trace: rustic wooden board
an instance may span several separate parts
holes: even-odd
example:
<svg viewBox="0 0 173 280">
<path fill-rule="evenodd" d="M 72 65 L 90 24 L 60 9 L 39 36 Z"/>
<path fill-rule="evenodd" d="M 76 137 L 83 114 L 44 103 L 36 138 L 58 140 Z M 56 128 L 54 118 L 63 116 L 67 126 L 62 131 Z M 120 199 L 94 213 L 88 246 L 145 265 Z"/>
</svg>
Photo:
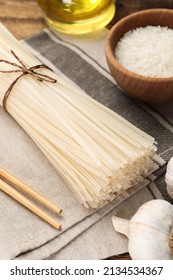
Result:
<svg viewBox="0 0 173 280">
<path fill-rule="evenodd" d="M 43 16 L 42 12 L 37 3 L 37 1 L 33 0 L 0 0 L 0 20 L 18 39 L 22 39 L 40 31 L 47 26 L 44 24 Z"/>
</svg>

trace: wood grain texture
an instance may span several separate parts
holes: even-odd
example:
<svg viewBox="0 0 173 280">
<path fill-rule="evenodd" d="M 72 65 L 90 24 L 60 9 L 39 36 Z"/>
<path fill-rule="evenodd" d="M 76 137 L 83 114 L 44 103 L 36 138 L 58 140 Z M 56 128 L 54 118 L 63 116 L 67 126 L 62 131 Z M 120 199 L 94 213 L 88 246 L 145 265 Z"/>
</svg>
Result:
<svg viewBox="0 0 173 280">
<path fill-rule="evenodd" d="M 40 31 L 47 26 L 44 22 L 42 11 L 35 0 L 0 0 L 0 20 L 12 33 L 18 39 L 22 39 L 32 35 Z"/>
<path fill-rule="evenodd" d="M 17 39 L 22 39 L 37 33 L 47 26 L 45 25 L 42 12 L 37 3 L 36 0 L 0 0 L 0 20 L 12 33 Z M 109 28 L 116 22 L 123 17 L 136 11 L 143 9 L 160 7 L 169 8 L 173 8 L 173 1 L 171 0 L 116 0 L 117 11 L 115 16 L 111 23 L 109 24 Z M 121 256 L 115 256 L 108 259 L 130 259 L 129 254 L 124 254 Z"/>
</svg>

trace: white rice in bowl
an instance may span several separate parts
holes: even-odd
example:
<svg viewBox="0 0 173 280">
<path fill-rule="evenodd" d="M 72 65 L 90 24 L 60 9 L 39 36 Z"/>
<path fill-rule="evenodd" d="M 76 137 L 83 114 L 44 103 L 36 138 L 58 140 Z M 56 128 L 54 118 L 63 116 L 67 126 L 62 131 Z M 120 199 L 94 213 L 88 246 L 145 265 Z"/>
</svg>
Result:
<svg viewBox="0 0 173 280">
<path fill-rule="evenodd" d="M 121 38 L 116 47 L 115 51 L 115 55 L 118 62 L 124 67 L 129 70 L 133 72 L 144 76 L 161 78 L 165 77 L 173 77 L 173 30 L 167 27 L 155 26 L 149 26 L 137 28 L 128 32 Z"/>
</svg>

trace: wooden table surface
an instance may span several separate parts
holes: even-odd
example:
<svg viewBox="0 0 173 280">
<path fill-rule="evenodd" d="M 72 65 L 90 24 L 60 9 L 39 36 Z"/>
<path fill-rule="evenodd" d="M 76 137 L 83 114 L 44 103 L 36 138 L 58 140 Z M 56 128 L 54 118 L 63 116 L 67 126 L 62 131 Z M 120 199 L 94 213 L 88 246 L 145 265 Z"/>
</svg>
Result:
<svg viewBox="0 0 173 280">
<path fill-rule="evenodd" d="M 38 5 L 36 0 L 0 0 L 0 20 L 12 33 L 17 39 L 22 39 L 37 33 L 46 27 L 43 17 L 42 12 Z M 139 10 L 151 8 L 169 8 L 173 9 L 173 0 L 116 0 L 117 11 L 115 17 L 108 27 L 110 28 L 114 23 L 123 17 L 129 14 Z M 125 254 L 120 256 L 116 256 L 108 259 L 130 259 L 129 254 Z"/>
</svg>

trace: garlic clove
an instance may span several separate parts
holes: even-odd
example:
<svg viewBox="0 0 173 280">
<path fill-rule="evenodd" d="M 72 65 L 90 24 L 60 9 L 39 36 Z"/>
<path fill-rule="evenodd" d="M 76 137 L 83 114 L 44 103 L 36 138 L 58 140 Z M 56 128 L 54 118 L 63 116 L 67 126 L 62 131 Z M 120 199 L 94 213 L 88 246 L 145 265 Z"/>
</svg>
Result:
<svg viewBox="0 0 173 280">
<path fill-rule="evenodd" d="M 120 218 L 115 216 L 112 217 L 112 222 L 115 229 L 117 231 L 120 233 L 121 233 L 127 236 L 128 238 L 129 234 L 129 223 L 131 222 L 125 219 Z"/>
<path fill-rule="evenodd" d="M 173 198 L 173 156 L 169 161 L 167 165 L 166 173 L 165 176 L 165 180 L 167 187 L 167 191 L 171 198 Z"/>
<path fill-rule="evenodd" d="M 129 221 L 118 218 L 114 216 L 112 220 L 116 231 L 123 233 L 128 236 L 129 240 L 128 248 L 132 259 L 137 260 L 164 260 L 173 259 L 173 206 L 166 201 L 157 199 L 159 200 L 153 200 L 146 203 L 141 206 L 131 220 Z"/>
</svg>

